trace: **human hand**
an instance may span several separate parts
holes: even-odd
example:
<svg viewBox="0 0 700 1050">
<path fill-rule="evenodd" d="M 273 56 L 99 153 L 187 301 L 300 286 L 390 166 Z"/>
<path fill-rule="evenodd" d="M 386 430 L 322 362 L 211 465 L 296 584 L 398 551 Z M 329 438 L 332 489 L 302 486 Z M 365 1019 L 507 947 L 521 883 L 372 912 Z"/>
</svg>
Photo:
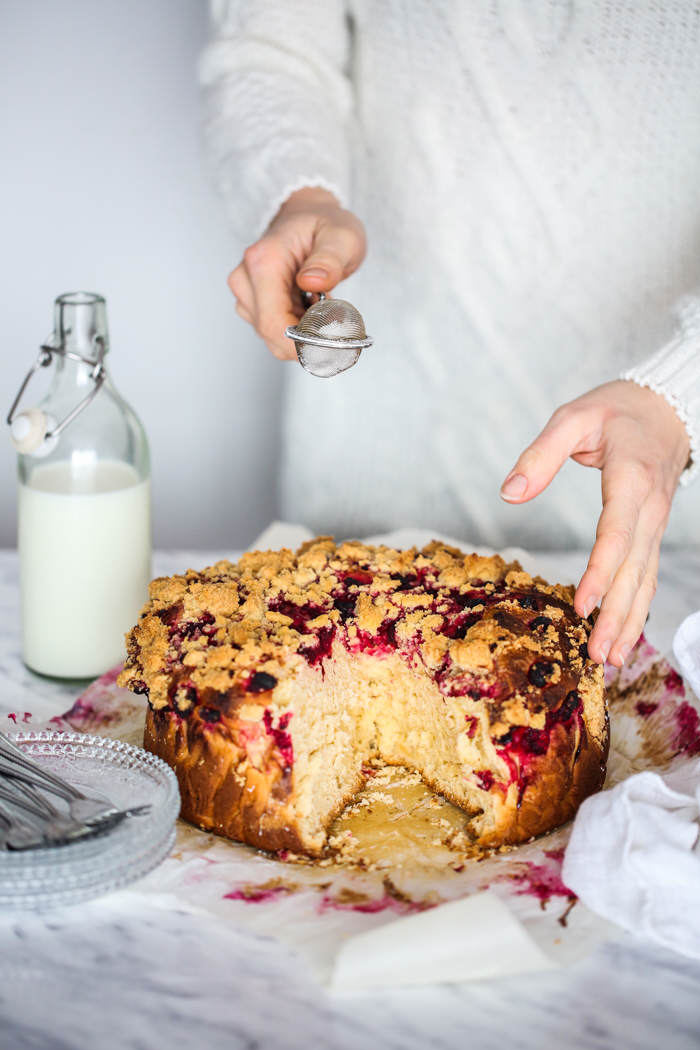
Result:
<svg viewBox="0 0 700 1050">
<path fill-rule="evenodd" d="M 550 483 L 569 456 L 582 465 L 600 468 L 603 508 L 598 522 L 595 544 L 575 595 L 575 610 L 585 618 L 598 604 L 601 608 L 587 647 L 592 660 L 621 666 L 642 631 L 656 587 L 660 545 L 680 475 L 687 464 L 690 450 L 686 427 L 664 397 L 629 381 L 615 381 L 596 388 L 556 410 L 536 440 L 523 452 L 502 486 L 501 497 L 511 503 L 523 503 L 536 496 Z"/>
<path fill-rule="evenodd" d="M 291 195 L 281 208 L 261 239 L 246 249 L 242 261 L 229 276 L 228 283 L 237 301 L 236 310 L 241 317 L 252 325 L 274 355 L 282 360 L 297 360 L 293 342 L 284 335 L 286 327 L 296 324 L 306 309 L 301 292 L 330 292 L 336 284 L 356 270 L 364 258 L 366 247 L 364 228 L 359 219 L 341 206 L 332 194 L 319 188 L 305 188 Z"/>
</svg>

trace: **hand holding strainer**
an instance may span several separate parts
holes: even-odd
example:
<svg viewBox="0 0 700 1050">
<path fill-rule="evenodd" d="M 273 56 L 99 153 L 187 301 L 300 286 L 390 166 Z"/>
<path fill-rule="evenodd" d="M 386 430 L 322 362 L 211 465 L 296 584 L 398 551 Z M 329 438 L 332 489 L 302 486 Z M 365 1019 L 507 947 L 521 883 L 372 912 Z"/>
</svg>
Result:
<svg viewBox="0 0 700 1050">
<path fill-rule="evenodd" d="M 299 361 L 306 371 L 318 377 L 331 377 L 352 367 L 358 360 L 362 350 L 372 345 L 373 339 L 367 336 L 362 316 L 353 305 L 343 299 L 327 299 L 325 293 L 320 293 L 319 301 L 309 306 L 297 325 L 288 327 L 284 335 L 294 340 Z M 303 293 L 309 298 L 311 293 Z"/>
</svg>

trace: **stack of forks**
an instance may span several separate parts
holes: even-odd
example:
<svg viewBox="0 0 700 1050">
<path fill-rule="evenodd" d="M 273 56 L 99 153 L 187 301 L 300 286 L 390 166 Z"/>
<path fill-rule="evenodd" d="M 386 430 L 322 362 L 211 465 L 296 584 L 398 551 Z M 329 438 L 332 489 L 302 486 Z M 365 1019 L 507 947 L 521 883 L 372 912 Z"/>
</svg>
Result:
<svg viewBox="0 0 700 1050">
<path fill-rule="evenodd" d="M 0 731 L 0 850 L 22 850 L 61 846 L 111 830 L 129 816 L 143 814 L 151 808 L 148 804 L 126 809 L 119 809 L 106 799 L 87 796 L 61 778 L 34 761 L 4 734 Z"/>
</svg>

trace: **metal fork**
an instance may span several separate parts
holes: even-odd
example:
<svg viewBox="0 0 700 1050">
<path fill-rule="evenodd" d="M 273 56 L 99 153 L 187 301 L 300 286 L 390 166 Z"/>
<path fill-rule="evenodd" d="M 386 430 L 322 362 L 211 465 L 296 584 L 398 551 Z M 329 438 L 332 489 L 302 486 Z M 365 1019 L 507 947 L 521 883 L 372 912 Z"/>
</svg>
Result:
<svg viewBox="0 0 700 1050">
<path fill-rule="evenodd" d="M 59 811 L 40 791 L 25 781 L 0 778 L 0 846 L 15 850 L 61 845 L 98 834 L 110 830 L 124 820 L 127 816 L 138 815 L 151 809 L 149 804 L 116 811 L 108 818 L 89 824 L 82 823 Z"/>
<path fill-rule="evenodd" d="M 120 812 L 111 802 L 87 796 L 61 778 L 43 767 L 30 758 L 4 734 L 0 731 L 0 772 L 23 779 L 62 798 L 68 803 L 70 815 L 77 821 L 92 826 L 110 819 Z"/>
<path fill-rule="evenodd" d="M 0 731 L 0 805 L 3 799 L 7 805 L 0 808 L 0 822 L 5 830 L 0 829 L 0 843 L 12 849 L 35 848 L 42 845 L 58 845 L 111 829 L 128 816 L 143 814 L 151 809 L 149 803 L 120 810 L 110 802 L 87 796 L 59 777 L 32 760 Z M 46 796 L 45 792 L 51 792 L 68 804 L 68 814 L 60 813 Z"/>
<path fill-rule="evenodd" d="M 87 826 L 61 813 L 48 801 L 37 793 L 30 785 L 19 782 L 9 783 L 0 780 L 0 802 L 5 819 L 9 822 L 5 836 L 6 845 L 13 849 L 25 848 L 29 845 L 54 844 L 60 842 L 67 842 L 84 834 Z"/>
</svg>

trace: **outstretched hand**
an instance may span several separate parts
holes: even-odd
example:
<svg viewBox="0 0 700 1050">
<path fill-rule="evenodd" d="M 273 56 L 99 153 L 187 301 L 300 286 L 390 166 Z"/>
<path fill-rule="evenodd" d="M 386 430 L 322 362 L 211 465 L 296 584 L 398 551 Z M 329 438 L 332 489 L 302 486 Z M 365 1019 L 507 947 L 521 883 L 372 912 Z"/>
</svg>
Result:
<svg viewBox="0 0 700 1050">
<path fill-rule="evenodd" d="M 364 229 L 359 219 L 341 206 L 332 194 L 319 188 L 305 188 L 291 195 L 282 207 L 261 239 L 246 249 L 242 261 L 229 276 L 228 283 L 237 301 L 236 310 L 243 319 L 252 325 L 276 357 L 283 360 L 297 360 L 293 342 L 284 335 L 286 327 L 297 323 L 307 307 L 301 292 L 328 292 L 357 269 L 365 255 L 366 245 Z"/>
<path fill-rule="evenodd" d="M 574 604 L 579 615 L 588 616 L 597 605 L 601 608 L 587 646 L 592 659 L 621 666 L 641 633 L 656 586 L 660 547 L 678 480 L 689 459 L 689 442 L 686 428 L 674 410 L 663 397 L 628 380 L 604 384 L 556 410 L 539 436 L 522 454 L 500 489 L 503 500 L 522 504 L 541 493 L 569 457 L 582 465 L 600 468 L 603 506 L 590 559 L 577 589 Z"/>
</svg>

